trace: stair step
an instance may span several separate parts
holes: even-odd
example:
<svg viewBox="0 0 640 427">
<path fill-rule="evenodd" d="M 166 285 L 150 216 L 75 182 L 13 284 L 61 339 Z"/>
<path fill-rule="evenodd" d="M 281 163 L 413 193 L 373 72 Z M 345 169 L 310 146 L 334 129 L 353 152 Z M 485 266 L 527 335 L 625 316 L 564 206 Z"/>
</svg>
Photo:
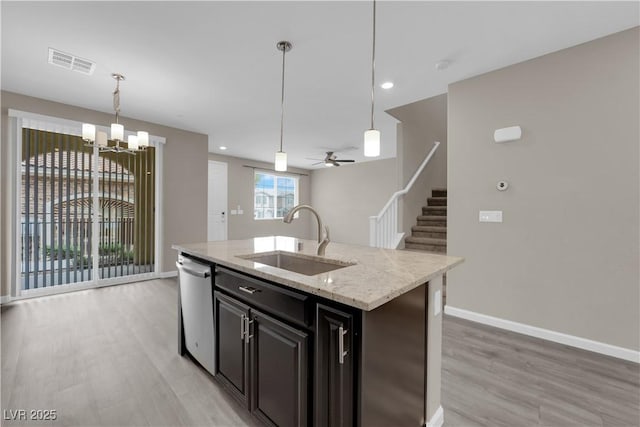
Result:
<svg viewBox="0 0 640 427">
<path fill-rule="evenodd" d="M 447 197 L 447 189 L 445 188 L 439 188 L 435 189 L 432 189 L 432 197 Z"/>
<path fill-rule="evenodd" d="M 424 245 L 408 243 L 405 243 L 405 247 L 404 250 L 418 252 L 424 252 L 447 255 L 446 248 L 441 247 L 437 246 L 429 247 Z"/>
<path fill-rule="evenodd" d="M 446 253 L 446 239 L 440 239 L 420 237 L 414 237 L 410 236 L 410 237 L 405 238 L 405 248 L 410 249 L 415 249 L 429 252 L 442 253 Z"/>
<path fill-rule="evenodd" d="M 447 217 L 438 215 L 430 215 L 426 216 L 422 215 L 417 217 L 417 226 L 435 226 L 446 227 L 447 223 Z"/>
<path fill-rule="evenodd" d="M 415 237 L 409 236 L 405 238 L 405 242 L 424 244 L 428 244 L 438 246 L 446 246 L 446 239 L 431 238 L 421 237 Z"/>
<path fill-rule="evenodd" d="M 412 227 L 412 237 L 426 237 L 435 238 L 446 239 L 447 232 L 447 228 L 442 226 L 422 226 L 418 225 Z"/>
<path fill-rule="evenodd" d="M 439 215 L 446 216 L 447 212 L 447 207 L 445 206 L 424 206 L 423 205 L 422 210 L 423 215 Z"/>
<path fill-rule="evenodd" d="M 447 206 L 447 197 L 430 197 L 427 199 L 428 205 L 429 206 Z"/>
<path fill-rule="evenodd" d="M 410 250 L 414 250 L 424 252 L 434 253 L 446 255 L 446 248 L 435 246 L 422 245 L 420 244 L 405 243 L 405 249 Z"/>
</svg>

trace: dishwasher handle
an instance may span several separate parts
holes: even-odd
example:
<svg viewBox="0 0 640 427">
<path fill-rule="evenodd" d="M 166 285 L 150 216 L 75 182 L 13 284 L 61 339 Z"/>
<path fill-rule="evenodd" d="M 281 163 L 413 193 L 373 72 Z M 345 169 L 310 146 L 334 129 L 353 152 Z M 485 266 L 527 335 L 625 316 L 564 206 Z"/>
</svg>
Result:
<svg viewBox="0 0 640 427">
<path fill-rule="evenodd" d="M 182 270 L 187 273 L 197 277 L 203 278 L 207 278 L 211 275 L 209 265 L 205 268 L 197 268 L 201 266 L 197 264 L 195 266 L 187 265 L 176 261 L 176 267 L 180 270 Z"/>
</svg>

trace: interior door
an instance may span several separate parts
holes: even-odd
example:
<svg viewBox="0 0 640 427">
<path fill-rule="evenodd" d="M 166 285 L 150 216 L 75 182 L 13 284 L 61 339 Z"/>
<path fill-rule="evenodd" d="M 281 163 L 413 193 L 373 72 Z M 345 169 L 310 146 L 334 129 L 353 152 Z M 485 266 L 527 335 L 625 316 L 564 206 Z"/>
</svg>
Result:
<svg viewBox="0 0 640 427">
<path fill-rule="evenodd" d="M 227 163 L 210 160 L 208 164 L 208 241 L 227 240 L 227 222 L 226 218 L 228 214 L 227 209 Z"/>
</svg>

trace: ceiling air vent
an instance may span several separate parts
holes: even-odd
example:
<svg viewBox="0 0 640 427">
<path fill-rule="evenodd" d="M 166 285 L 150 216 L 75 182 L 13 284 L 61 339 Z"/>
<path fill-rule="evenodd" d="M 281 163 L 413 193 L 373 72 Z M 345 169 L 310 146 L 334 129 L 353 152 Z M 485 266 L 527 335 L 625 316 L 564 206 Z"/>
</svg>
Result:
<svg viewBox="0 0 640 427">
<path fill-rule="evenodd" d="M 53 48 L 49 48 L 48 62 L 50 64 L 62 67 L 66 69 L 76 71 L 84 74 L 91 75 L 95 69 L 95 62 L 72 55 Z"/>
</svg>

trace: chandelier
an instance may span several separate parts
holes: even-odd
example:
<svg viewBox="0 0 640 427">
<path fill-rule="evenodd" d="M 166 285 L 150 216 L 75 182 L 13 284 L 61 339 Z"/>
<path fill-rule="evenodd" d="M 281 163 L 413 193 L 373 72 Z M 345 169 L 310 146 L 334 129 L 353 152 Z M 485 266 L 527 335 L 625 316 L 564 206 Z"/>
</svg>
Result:
<svg viewBox="0 0 640 427">
<path fill-rule="evenodd" d="M 138 131 L 136 135 L 129 135 L 127 141 L 127 149 L 119 144 L 124 141 L 124 126 L 119 124 L 120 106 L 120 91 L 119 87 L 120 81 L 125 80 L 124 74 L 112 73 L 112 77 L 116 80 L 116 87 L 113 93 L 113 106 L 115 113 L 115 122 L 110 125 L 111 139 L 115 142 L 115 146 L 108 146 L 108 141 L 106 132 L 100 131 L 96 132 L 96 126 L 86 122 L 82 126 L 82 138 L 85 142 L 86 146 L 93 147 L 97 146 L 98 150 L 102 152 L 128 153 L 133 154 L 138 151 L 142 151 L 149 146 L 149 134 L 145 131 Z"/>
</svg>

